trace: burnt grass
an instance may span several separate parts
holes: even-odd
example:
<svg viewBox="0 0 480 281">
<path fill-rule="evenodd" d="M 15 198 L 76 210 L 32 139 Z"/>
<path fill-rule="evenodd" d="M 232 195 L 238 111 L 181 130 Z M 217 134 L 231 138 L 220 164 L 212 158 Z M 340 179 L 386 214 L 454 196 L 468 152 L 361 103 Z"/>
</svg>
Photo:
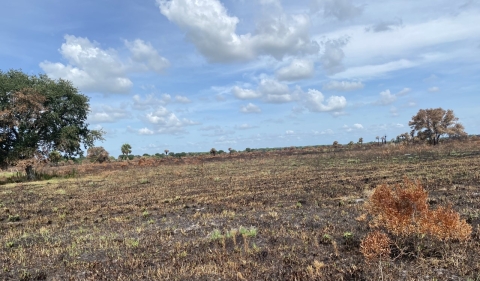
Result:
<svg viewBox="0 0 480 281">
<path fill-rule="evenodd" d="M 472 238 L 466 242 L 434 243 L 419 251 L 421 255 L 398 255 L 398 249 L 393 248 L 391 260 L 383 262 L 383 280 L 480 280 L 480 171 L 480 157 L 473 146 L 413 149 L 409 151 L 378 147 L 373 149 L 352 151 L 329 149 L 280 153 L 241 153 L 227 157 L 199 157 L 193 161 L 162 161 L 152 166 L 130 165 L 122 168 L 92 164 L 88 173 L 80 173 L 70 178 L 56 178 L 46 181 L 0 184 L 0 280 L 380 280 L 379 266 L 366 264 L 360 250 L 360 242 L 371 229 L 365 216 L 365 203 L 375 187 L 382 183 L 393 184 L 402 182 L 405 177 L 420 181 L 429 193 L 429 202 L 432 207 L 449 204 L 473 227 Z"/>
</svg>

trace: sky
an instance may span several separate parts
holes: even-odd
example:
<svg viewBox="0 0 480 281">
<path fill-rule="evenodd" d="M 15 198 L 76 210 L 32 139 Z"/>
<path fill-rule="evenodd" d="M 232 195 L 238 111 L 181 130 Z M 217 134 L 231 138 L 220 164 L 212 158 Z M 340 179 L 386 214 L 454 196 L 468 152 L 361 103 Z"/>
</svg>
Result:
<svg viewBox="0 0 480 281">
<path fill-rule="evenodd" d="M 96 143 L 114 156 L 120 155 L 121 144 L 130 143 L 134 155 L 162 153 L 166 149 L 172 152 L 208 152 L 213 146 L 216 150 L 317 145 L 356 142 L 362 137 L 365 142 L 376 141 L 376 136 L 387 136 L 388 140 L 410 130 L 408 122 L 420 109 L 437 108 L 452 109 L 469 134 L 480 134 L 480 0 L 421 0 L 384 1 L 362 0 L 129 0 L 47 0 L 37 1 L 4 1 L 0 10 L 0 70 L 19 69 L 31 75 L 46 73 L 50 78 L 70 80 L 79 91 L 90 98 L 89 127 L 106 131 L 105 141 Z"/>
</svg>

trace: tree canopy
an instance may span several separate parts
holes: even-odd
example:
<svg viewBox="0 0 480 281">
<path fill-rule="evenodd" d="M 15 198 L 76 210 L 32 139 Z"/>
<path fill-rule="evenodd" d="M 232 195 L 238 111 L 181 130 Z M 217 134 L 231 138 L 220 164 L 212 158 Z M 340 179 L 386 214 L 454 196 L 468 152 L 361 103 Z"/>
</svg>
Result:
<svg viewBox="0 0 480 281">
<path fill-rule="evenodd" d="M 438 144 L 439 140 L 442 135 L 449 135 L 450 137 L 465 136 L 464 128 L 462 124 L 458 122 L 458 118 L 454 114 L 453 110 L 445 110 L 441 108 L 436 108 L 434 109 L 421 109 L 417 114 L 413 116 L 409 124 L 412 130 L 412 133 L 417 132 L 417 137 L 423 140 L 427 140 L 431 144 L 435 145 Z"/>
<path fill-rule="evenodd" d="M 0 164 L 3 168 L 8 165 L 16 164 L 19 160 L 34 159 L 40 160 L 47 158 L 49 153 L 54 150 L 58 151 L 66 157 L 83 156 L 82 145 L 86 149 L 94 144 L 95 140 L 103 139 L 101 130 L 89 130 L 86 121 L 89 110 L 89 98 L 79 92 L 69 81 L 61 79 L 53 80 L 44 75 L 28 75 L 19 70 L 11 70 L 7 72 L 0 71 Z M 29 175 L 28 167 L 32 168 L 31 164 L 26 166 Z"/>
</svg>

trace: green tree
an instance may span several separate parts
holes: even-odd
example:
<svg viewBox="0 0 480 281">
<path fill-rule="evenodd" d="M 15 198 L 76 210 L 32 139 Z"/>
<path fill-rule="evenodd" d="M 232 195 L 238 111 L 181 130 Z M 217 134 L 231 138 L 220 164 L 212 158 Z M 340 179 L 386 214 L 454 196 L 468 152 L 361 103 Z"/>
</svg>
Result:
<svg viewBox="0 0 480 281">
<path fill-rule="evenodd" d="M 437 145 L 441 136 L 446 134 L 451 137 L 456 136 L 454 137 L 466 136 L 463 125 L 458 122 L 458 118 L 454 115 L 453 110 L 445 110 L 441 108 L 437 108 L 433 109 L 421 109 L 417 114 L 413 116 L 411 122 L 410 120 L 409 125 L 413 131 L 416 132 L 419 139 L 426 140 L 433 145 Z"/>
<path fill-rule="evenodd" d="M 133 153 L 132 152 L 132 148 L 130 144 L 126 143 L 121 146 L 121 151 L 123 156 L 122 159 L 127 159 L 129 154 Z"/>
<path fill-rule="evenodd" d="M 103 130 L 89 130 L 86 121 L 89 110 L 89 99 L 78 92 L 71 82 L 62 79 L 53 80 L 44 75 L 28 75 L 18 70 L 11 70 L 7 72 L 0 71 L 0 166 L 3 168 L 9 165 L 22 164 L 30 180 L 34 179 L 33 165 L 38 161 L 46 159 L 51 151 L 56 150 L 69 158 L 83 155 L 82 147 L 86 149 L 92 146 L 96 140 L 103 140 Z"/>
<path fill-rule="evenodd" d="M 363 139 L 361 136 L 358 141 L 358 142 L 361 146 L 363 143 Z"/>
<path fill-rule="evenodd" d="M 55 150 L 50 152 L 48 157 L 49 161 L 55 164 L 56 165 L 58 165 L 58 163 L 61 159 L 62 157 L 60 153 L 57 151 Z"/>
<path fill-rule="evenodd" d="M 214 156 L 217 154 L 217 150 L 214 148 L 213 147 L 210 151 L 210 154 Z"/>
</svg>

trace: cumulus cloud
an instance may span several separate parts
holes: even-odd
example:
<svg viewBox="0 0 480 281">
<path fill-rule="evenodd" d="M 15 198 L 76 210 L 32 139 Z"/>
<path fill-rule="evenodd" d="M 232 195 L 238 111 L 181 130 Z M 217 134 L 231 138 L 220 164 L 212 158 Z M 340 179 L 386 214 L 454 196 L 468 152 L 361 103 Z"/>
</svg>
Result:
<svg viewBox="0 0 480 281">
<path fill-rule="evenodd" d="M 322 86 L 324 90 L 345 91 L 351 91 L 364 88 L 364 84 L 362 82 L 358 81 L 330 81 L 330 82 Z"/>
<path fill-rule="evenodd" d="M 396 18 L 396 19 L 389 21 L 382 21 L 378 23 L 366 28 L 366 31 L 371 32 L 382 32 L 389 31 L 402 27 L 403 23 L 403 22 L 401 18 Z"/>
<path fill-rule="evenodd" d="M 93 124 L 106 123 L 113 123 L 131 116 L 129 112 L 123 108 L 115 108 L 111 106 L 105 105 L 100 106 L 93 106 L 88 116 L 88 122 Z"/>
<path fill-rule="evenodd" d="M 187 97 L 179 95 L 178 94 L 175 98 L 175 101 L 181 103 L 191 103 L 191 100 Z"/>
<path fill-rule="evenodd" d="M 144 100 L 138 94 L 133 96 L 133 101 L 132 108 L 138 110 L 147 110 L 147 109 L 156 107 L 160 105 L 164 105 L 170 102 L 171 100 L 171 96 L 167 94 L 163 94 L 160 98 L 158 98 L 153 94 L 147 95 Z"/>
<path fill-rule="evenodd" d="M 436 87 L 430 87 L 428 90 L 428 91 L 434 93 L 432 92 L 437 92 L 441 89 L 440 88 L 435 86 Z"/>
<path fill-rule="evenodd" d="M 262 95 L 266 102 L 275 103 L 284 103 L 293 101 L 298 100 L 299 97 L 296 91 L 291 92 L 287 84 L 285 84 L 273 79 L 267 79 L 265 78 L 260 81 L 259 85 L 258 90 Z"/>
<path fill-rule="evenodd" d="M 131 42 L 125 39 L 125 44 L 132 54 L 132 60 L 136 62 L 139 65 L 134 67 L 139 67 L 145 71 L 153 71 L 161 73 L 170 65 L 169 61 L 165 58 L 160 56 L 157 51 L 151 44 L 142 40 L 137 39 Z"/>
<path fill-rule="evenodd" d="M 311 7 L 312 12 L 323 12 L 324 17 L 333 17 L 341 21 L 349 20 L 361 15 L 363 11 L 363 6 L 355 6 L 352 2 L 354 1 L 346 0 L 313 0 L 312 3 L 312 9 Z"/>
<path fill-rule="evenodd" d="M 404 96 L 411 92 L 411 89 L 409 88 L 405 88 L 403 89 L 396 94 L 398 96 Z"/>
<path fill-rule="evenodd" d="M 382 106 L 391 104 L 396 101 L 397 98 L 396 95 L 392 94 L 391 93 L 389 89 L 385 90 L 380 93 L 380 97 L 374 104 L 378 105 L 382 105 Z"/>
<path fill-rule="evenodd" d="M 291 62 L 291 64 L 278 70 L 276 74 L 277 79 L 282 80 L 291 81 L 300 80 L 312 77 L 314 73 L 314 66 L 313 61 L 296 59 Z"/>
<path fill-rule="evenodd" d="M 241 99 L 252 99 L 259 98 L 261 95 L 261 93 L 254 90 L 248 89 L 244 89 L 237 86 L 235 86 L 232 88 L 232 92 L 236 98 Z"/>
<path fill-rule="evenodd" d="M 293 135 L 294 133 L 294 131 L 292 130 L 288 130 L 284 133 L 287 135 Z"/>
<path fill-rule="evenodd" d="M 168 61 L 158 55 L 151 45 L 140 40 L 136 40 L 132 42 L 125 41 L 132 54 L 132 63 L 124 63 L 119 57 L 116 51 L 112 49 L 102 49 L 97 42 L 92 42 L 87 38 L 78 37 L 71 35 L 64 35 L 65 42 L 59 50 L 62 56 L 67 62 L 67 64 L 56 62 L 45 61 L 38 64 L 48 76 L 54 79 L 62 78 L 70 81 L 82 91 L 90 92 L 113 93 L 128 93 L 133 85 L 132 81 L 128 77 L 128 72 L 143 71 L 159 71 L 168 66 Z"/>
<path fill-rule="evenodd" d="M 246 123 L 243 124 L 235 126 L 235 129 L 244 130 L 252 129 L 253 128 L 257 128 L 257 126 L 253 126 Z"/>
<path fill-rule="evenodd" d="M 345 97 L 341 96 L 330 96 L 326 101 L 324 95 L 320 91 L 313 89 L 309 89 L 305 95 L 304 104 L 306 108 L 313 112 L 341 112 L 346 106 L 346 101 Z"/>
<path fill-rule="evenodd" d="M 186 34 L 187 39 L 192 42 L 201 54 L 211 62 L 226 62 L 250 60 L 255 58 L 259 55 L 270 55 L 278 59 L 288 54 L 309 53 L 318 52 L 318 44 L 310 40 L 309 36 L 310 18 L 306 15 L 296 15 L 288 17 L 283 14 L 278 17 L 266 19 L 258 24 L 254 34 L 249 33 L 241 35 L 237 34 L 236 29 L 239 21 L 237 17 L 228 15 L 227 11 L 220 1 L 216 0 L 157 0 L 160 11 L 166 18 L 180 27 Z"/>
<path fill-rule="evenodd" d="M 139 129 L 138 132 L 140 135 L 153 135 L 154 133 L 155 132 L 151 130 L 145 127 L 146 128 Z"/>
<path fill-rule="evenodd" d="M 158 134 L 175 134 L 184 133 L 186 126 L 194 125 L 198 124 L 198 123 L 185 118 L 181 119 L 177 117 L 174 113 L 170 112 L 166 107 L 160 106 L 153 112 L 147 113 L 145 116 L 145 120 L 149 123 L 154 126 L 153 133 Z"/>
<path fill-rule="evenodd" d="M 363 129 L 364 128 L 362 124 L 357 123 L 353 125 L 354 128 L 359 129 Z"/>
<path fill-rule="evenodd" d="M 341 38 L 334 40 L 329 40 L 323 43 L 324 51 L 320 59 L 322 63 L 322 66 L 328 75 L 332 75 L 339 72 L 343 71 L 344 69 L 342 62 L 345 55 L 342 49 L 348 42 L 348 37 L 343 37 L 345 38 Z"/>
<path fill-rule="evenodd" d="M 257 106 L 252 103 L 248 103 L 250 104 L 241 107 L 240 111 L 243 113 L 260 113 L 261 111 L 261 109 Z"/>
</svg>

